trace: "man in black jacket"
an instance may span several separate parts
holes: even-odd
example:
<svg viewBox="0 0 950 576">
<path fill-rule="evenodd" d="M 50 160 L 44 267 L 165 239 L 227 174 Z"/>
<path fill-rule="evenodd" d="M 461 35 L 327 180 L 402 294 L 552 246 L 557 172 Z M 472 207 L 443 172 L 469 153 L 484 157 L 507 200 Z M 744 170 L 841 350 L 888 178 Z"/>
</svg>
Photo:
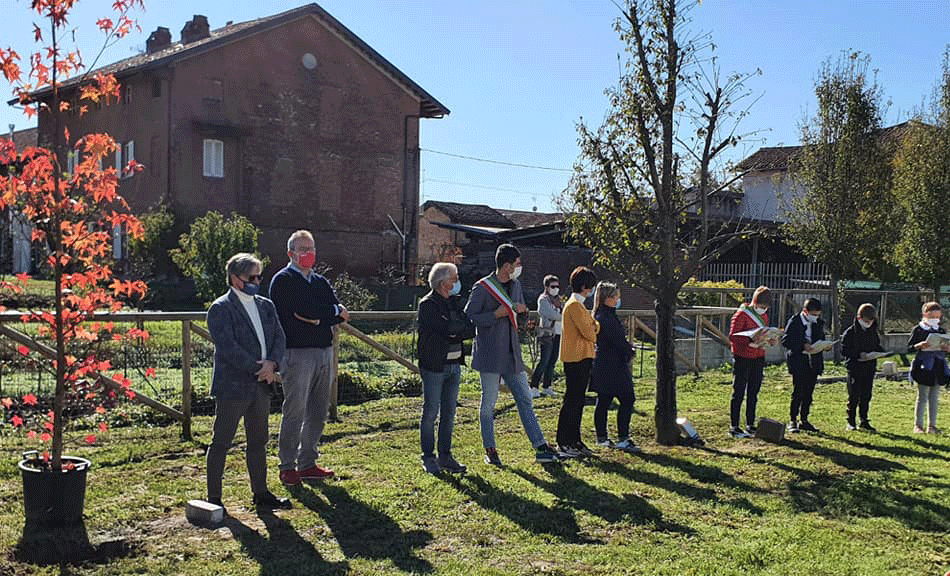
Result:
<svg viewBox="0 0 950 576">
<path fill-rule="evenodd" d="M 443 470 L 453 473 L 464 473 L 466 468 L 455 460 L 451 451 L 455 414 L 460 383 L 460 367 L 464 362 L 463 340 L 474 337 L 474 326 L 465 315 L 459 295 L 461 286 L 455 264 L 441 262 L 434 264 L 429 274 L 430 291 L 419 303 L 417 320 L 418 326 L 417 353 L 423 385 L 423 406 L 420 428 L 423 468 L 433 475 Z M 435 455 L 435 441 L 433 429 L 440 412 L 438 439 L 438 459 Z"/>
<path fill-rule="evenodd" d="M 848 399 L 847 408 L 847 430 L 856 430 L 856 411 L 860 416 L 860 428 L 871 432 L 875 431 L 868 418 L 869 404 L 872 394 L 873 381 L 876 371 L 877 359 L 868 359 L 868 353 L 885 351 L 881 346 L 877 327 L 875 307 L 868 302 L 859 306 L 857 316 L 853 325 L 846 329 L 842 336 L 842 354 L 846 358 Z"/>
<path fill-rule="evenodd" d="M 814 298 L 807 298 L 804 303 L 801 313 L 793 315 L 788 321 L 782 339 L 782 344 L 786 349 L 787 368 L 793 379 L 793 389 L 790 408 L 790 421 L 787 428 L 791 432 L 807 431 L 819 432 L 808 420 L 814 390 L 818 377 L 823 371 L 823 353 L 814 350 L 812 344 L 824 339 L 823 322 L 821 318 L 821 302 Z M 801 414 L 801 423 L 797 422 Z"/>
<path fill-rule="evenodd" d="M 348 311 L 339 302 L 329 282 L 313 270 L 316 258 L 313 235 L 305 230 L 297 230 L 288 239 L 288 255 L 290 262 L 272 278 L 269 294 L 276 307 L 279 319 L 286 336 L 286 353 L 282 366 L 284 399 L 278 445 L 280 481 L 287 486 L 299 485 L 302 480 L 314 480 L 333 477 L 334 471 L 316 464 L 319 453 L 319 445 L 328 413 L 332 381 L 332 326 L 348 320 Z"/>
</svg>

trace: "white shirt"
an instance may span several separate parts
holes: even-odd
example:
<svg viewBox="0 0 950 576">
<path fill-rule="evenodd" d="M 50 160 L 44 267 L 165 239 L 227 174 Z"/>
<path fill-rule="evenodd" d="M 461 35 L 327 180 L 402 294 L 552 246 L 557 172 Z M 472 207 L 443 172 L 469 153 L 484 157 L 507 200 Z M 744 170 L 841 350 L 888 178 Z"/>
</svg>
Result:
<svg viewBox="0 0 950 576">
<path fill-rule="evenodd" d="M 232 287 L 232 291 L 236 294 L 241 302 L 250 318 L 261 348 L 261 360 L 266 359 L 267 355 L 265 340 L 262 324 L 258 308 L 257 308 L 254 297 Z"/>
<path fill-rule="evenodd" d="M 584 304 L 585 300 L 586 300 L 584 296 L 582 294 L 578 293 L 572 293 L 571 297 L 573 298 L 582 304 Z"/>
<path fill-rule="evenodd" d="M 801 318 L 805 326 L 805 341 L 810 344 L 812 342 L 811 338 L 812 328 L 812 323 L 808 321 L 807 315 L 805 313 L 801 313 Z"/>
</svg>

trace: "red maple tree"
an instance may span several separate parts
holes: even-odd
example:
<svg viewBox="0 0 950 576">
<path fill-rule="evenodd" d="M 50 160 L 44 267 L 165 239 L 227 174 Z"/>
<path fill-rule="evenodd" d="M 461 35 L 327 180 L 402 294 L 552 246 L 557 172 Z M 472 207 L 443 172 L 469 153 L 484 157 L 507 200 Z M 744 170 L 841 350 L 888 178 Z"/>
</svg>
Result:
<svg viewBox="0 0 950 576">
<path fill-rule="evenodd" d="M 52 470 L 62 470 L 64 410 L 69 402 L 100 401 L 95 411 L 101 415 L 106 411 L 100 400 L 123 393 L 132 396 L 128 381 L 118 374 L 110 378 L 105 376 L 112 366 L 97 357 L 97 344 L 104 341 L 148 337 L 146 332 L 133 328 L 125 331 L 109 322 L 92 322 L 94 313 L 121 309 L 123 298 L 131 299 L 145 295 L 145 283 L 117 278 L 111 264 L 113 230 L 119 228 L 131 237 L 141 237 L 142 226 L 118 192 L 120 170 L 135 172 L 142 168 L 133 161 L 125 166 L 102 168 L 102 160 L 114 154 L 116 143 L 108 134 L 86 134 L 74 139 L 65 124 L 66 113 L 87 114 L 90 104 L 107 104 L 119 97 L 119 85 L 113 75 L 88 72 L 78 49 L 65 51 L 62 41 L 75 0 L 32 0 L 31 9 L 43 26 L 33 23 L 34 41 L 38 49 L 28 56 L 28 73 L 20 70 L 24 60 L 14 49 L 0 49 L 0 69 L 29 117 L 40 114 L 41 123 L 50 126 L 50 146 L 16 150 L 12 142 L 0 139 L 0 165 L 11 167 L 0 178 L 0 209 L 14 210 L 31 223 L 33 241 L 47 248 L 46 260 L 54 285 L 53 310 L 27 310 L 21 321 L 40 324 L 39 337 L 51 341 L 53 350 L 45 349 L 55 376 L 56 387 L 52 410 L 25 418 L 23 409 L 38 402 L 32 393 L 18 401 L 2 399 L 11 424 L 26 430 L 30 437 L 51 445 L 43 460 Z M 98 19 L 97 26 L 105 38 L 99 53 L 138 26 L 130 16 L 132 9 L 144 7 L 142 0 L 114 0 L 112 8 L 115 17 Z M 2 281 L 2 287 L 20 292 L 29 278 L 20 274 L 15 281 Z M 18 346 L 21 355 L 44 349 L 42 343 Z M 90 433 L 84 440 L 95 443 L 95 435 Z M 107 429 L 103 419 L 99 430 Z M 71 154 L 75 162 L 65 161 Z M 68 163 L 72 171 L 63 170 Z"/>
</svg>

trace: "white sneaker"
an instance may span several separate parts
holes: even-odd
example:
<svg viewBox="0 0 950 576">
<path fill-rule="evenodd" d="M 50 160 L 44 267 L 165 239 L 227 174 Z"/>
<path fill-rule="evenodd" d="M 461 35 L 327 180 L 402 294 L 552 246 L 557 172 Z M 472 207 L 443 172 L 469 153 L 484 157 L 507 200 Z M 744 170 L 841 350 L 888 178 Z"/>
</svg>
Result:
<svg viewBox="0 0 950 576">
<path fill-rule="evenodd" d="M 540 391 L 540 395 L 548 397 L 555 397 L 559 394 L 557 392 L 553 390 L 554 389 L 549 387 L 547 388 L 542 388 Z"/>
<path fill-rule="evenodd" d="M 614 442 L 608 438 L 608 439 L 603 440 L 596 443 L 598 446 L 606 448 L 614 448 L 615 446 Z"/>
<path fill-rule="evenodd" d="M 540 397 L 541 394 L 538 388 L 531 388 L 530 391 L 531 398 L 535 399 Z"/>
<path fill-rule="evenodd" d="M 630 453 L 637 453 L 641 451 L 640 447 L 636 445 L 633 441 L 628 438 L 623 440 L 622 440 L 615 444 L 614 448 Z"/>
</svg>

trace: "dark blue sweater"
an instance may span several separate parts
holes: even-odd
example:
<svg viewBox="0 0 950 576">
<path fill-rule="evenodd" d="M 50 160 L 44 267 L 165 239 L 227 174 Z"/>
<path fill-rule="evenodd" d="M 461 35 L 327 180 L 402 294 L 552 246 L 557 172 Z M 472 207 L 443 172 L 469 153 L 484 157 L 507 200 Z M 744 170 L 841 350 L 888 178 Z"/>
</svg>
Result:
<svg viewBox="0 0 950 576">
<path fill-rule="evenodd" d="M 331 327 L 343 321 L 338 315 L 338 300 L 329 282 L 319 274 L 312 271 L 309 282 L 296 270 L 288 265 L 273 276 L 270 284 L 269 295 L 277 310 L 279 319 L 286 336 L 286 348 L 326 348 L 332 345 Z M 304 318 L 320 320 L 319 325 L 299 320 L 294 315 L 295 313 Z"/>
</svg>

